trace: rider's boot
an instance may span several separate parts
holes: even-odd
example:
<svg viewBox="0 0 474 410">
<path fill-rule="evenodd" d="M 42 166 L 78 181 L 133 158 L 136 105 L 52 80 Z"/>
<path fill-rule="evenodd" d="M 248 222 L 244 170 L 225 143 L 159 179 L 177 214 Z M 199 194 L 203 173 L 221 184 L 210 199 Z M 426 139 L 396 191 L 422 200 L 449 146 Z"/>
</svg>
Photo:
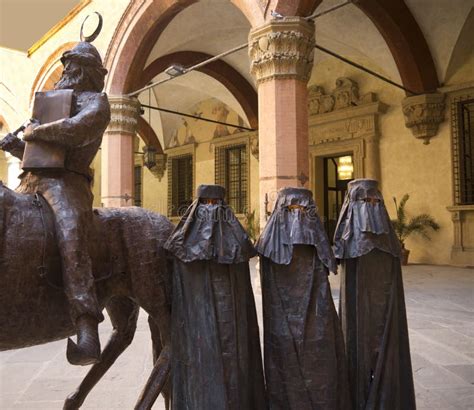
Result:
<svg viewBox="0 0 474 410">
<path fill-rule="evenodd" d="M 68 339 L 67 350 L 67 358 L 69 362 L 74 365 L 86 365 L 98 363 L 100 360 L 100 344 L 98 332 L 98 325 L 99 321 L 94 317 L 90 315 L 82 315 L 76 320 L 77 338 L 77 344 L 70 339 Z"/>
</svg>

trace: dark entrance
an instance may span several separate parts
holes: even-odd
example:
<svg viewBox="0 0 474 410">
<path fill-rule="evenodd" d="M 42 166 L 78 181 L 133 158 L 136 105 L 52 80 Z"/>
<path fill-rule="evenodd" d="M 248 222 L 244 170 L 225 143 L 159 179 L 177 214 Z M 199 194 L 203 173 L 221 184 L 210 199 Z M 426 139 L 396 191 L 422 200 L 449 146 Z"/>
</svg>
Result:
<svg viewBox="0 0 474 410">
<path fill-rule="evenodd" d="M 347 185 L 353 178 L 353 159 L 352 155 L 344 155 L 344 156 L 324 158 L 324 225 L 330 241 L 332 242 L 334 233 L 338 218 L 347 189 Z"/>
</svg>

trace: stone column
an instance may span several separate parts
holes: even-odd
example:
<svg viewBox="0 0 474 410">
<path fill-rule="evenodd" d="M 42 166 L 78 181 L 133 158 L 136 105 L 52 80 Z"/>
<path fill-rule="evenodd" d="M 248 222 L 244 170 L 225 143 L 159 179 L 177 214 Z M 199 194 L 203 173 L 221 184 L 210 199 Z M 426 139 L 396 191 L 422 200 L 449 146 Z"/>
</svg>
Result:
<svg viewBox="0 0 474 410">
<path fill-rule="evenodd" d="M 313 65 L 314 43 L 314 24 L 298 17 L 289 17 L 279 20 L 274 20 L 251 31 L 249 37 L 249 54 L 251 62 L 251 73 L 255 78 L 258 89 L 259 117 L 259 166 L 260 188 L 260 226 L 262 230 L 266 220 L 264 211 L 271 211 L 278 189 L 287 186 L 308 186 L 309 176 L 307 86 Z M 264 205 L 266 196 L 269 204 Z"/>
<path fill-rule="evenodd" d="M 102 180 L 101 199 L 103 206 L 108 207 L 120 207 L 133 205 L 133 196 L 134 138 L 137 128 L 140 105 L 137 99 L 120 96 L 109 96 L 109 100 L 111 109 L 111 121 L 105 133 L 102 145 L 101 160 L 101 175 Z"/>
</svg>

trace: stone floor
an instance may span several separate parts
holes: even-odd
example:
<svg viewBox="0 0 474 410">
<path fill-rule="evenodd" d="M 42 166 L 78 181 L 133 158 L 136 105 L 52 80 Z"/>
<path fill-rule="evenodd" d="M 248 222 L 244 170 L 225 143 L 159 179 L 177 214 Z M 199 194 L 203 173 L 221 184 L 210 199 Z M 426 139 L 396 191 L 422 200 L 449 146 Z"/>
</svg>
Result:
<svg viewBox="0 0 474 410">
<path fill-rule="evenodd" d="M 418 409 L 435 410 L 474 409 L 474 269 L 419 265 L 412 265 L 404 268 L 404 280 L 409 323 L 411 348 Z M 79 383 L 87 369 L 68 366 L 65 357 L 65 341 L 31 348 L 0 353 L 0 409 L 61 409 L 63 400 Z M 131 409 L 151 369 L 151 349 L 145 314 L 141 315 L 137 332 L 131 347 L 124 353 L 92 392 L 84 404 L 83 409 Z M 257 306 L 262 305 L 257 277 L 254 272 L 253 283 L 255 288 Z M 111 329 L 110 323 L 105 323 L 101 329 L 101 337 L 104 343 Z M 334 297 L 338 297 L 338 277 L 331 277 Z M 161 397 L 153 409 L 165 409 Z"/>
</svg>

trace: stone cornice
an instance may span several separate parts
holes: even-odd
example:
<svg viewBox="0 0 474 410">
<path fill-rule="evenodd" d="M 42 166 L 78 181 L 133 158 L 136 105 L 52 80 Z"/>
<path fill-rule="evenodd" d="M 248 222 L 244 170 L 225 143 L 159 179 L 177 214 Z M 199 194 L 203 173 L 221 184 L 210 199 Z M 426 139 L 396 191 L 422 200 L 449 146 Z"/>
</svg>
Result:
<svg viewBox="0 0 474 410">
<path fill-rule="evenodd" d="M 296 79 L 307 82 L 310 76 L 313 64 L 315 39 L 314 34 L 314 24 L 299 17 L 289 17 L 282 20 L 273 21 L 251 31 L 249 35 L 249 43 L 250 71 L 256 80 L 257 84 L 277 78 L 287 78 Z"/>
<path fill-rule="evenodd" d="M 309 126 L 326 124 L 328 123 L 342 121 L 359 117 L 382 114 L 386 112 L 389 106 L 380 101 L 376 101 L 371 103 L 350 107 L 327 113 L 315 115 L 309 117 Z"/>
</svg>

